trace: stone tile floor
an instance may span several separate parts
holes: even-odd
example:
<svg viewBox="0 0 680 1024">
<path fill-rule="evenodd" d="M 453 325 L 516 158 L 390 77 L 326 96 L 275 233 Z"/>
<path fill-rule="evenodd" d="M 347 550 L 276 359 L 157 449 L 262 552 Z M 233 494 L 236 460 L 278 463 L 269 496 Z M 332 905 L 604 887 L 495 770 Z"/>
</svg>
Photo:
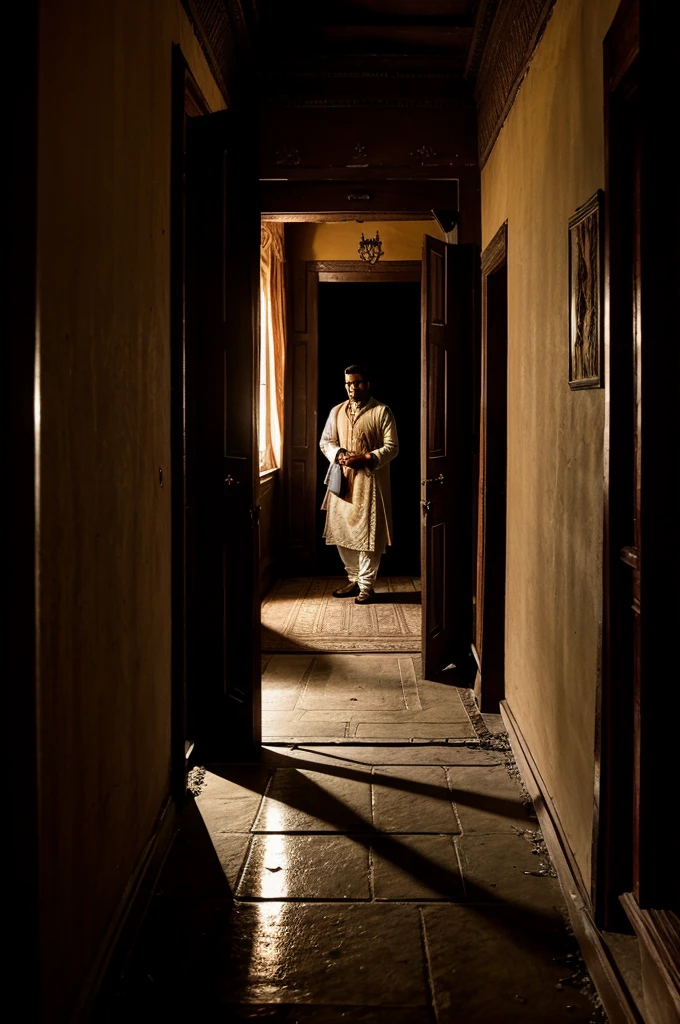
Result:
<svg viewBox="0 0 680 1024">
<path fill-rule="evenodd" d="M 206 765 L 191 771 L 191 798 L 130 960 L 106 1019 L 111 1022 L 175 1019 L 333 1024 L 352 1020 L 366 1024 L 464 1024 L 480 1022 L 603 1021 L 573 938 L 567 928 L 562 896 L 546 856 L 536 822 L 504 750 L 485 749 L 478 739 L 467 746 L 435 745 L 265 747 L 259 765 Z"/>
<path fill-rule="evenodd" d="M 469 740 L 477 737 L 460 695 L 462 691 L 448 681 L 434 681 L 423 678 L 420 655 L 387 653 L 369 654 L 310 653 L 264 655 L 263 660 L 262 695 L 263 707 L 262 725 L 265 742 L 373 742 L 424 740 Z"/>
</svg>

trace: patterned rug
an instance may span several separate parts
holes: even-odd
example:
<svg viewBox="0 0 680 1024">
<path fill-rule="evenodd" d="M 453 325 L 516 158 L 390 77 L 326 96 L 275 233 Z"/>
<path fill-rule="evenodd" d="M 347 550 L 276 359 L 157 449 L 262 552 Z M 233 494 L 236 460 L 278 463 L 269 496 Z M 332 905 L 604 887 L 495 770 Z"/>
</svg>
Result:
<svg viewBox="0 0 680 1024">
<path fill-rule="evenodd" d="M 332 591 L 343 584 L 344 578 L 313 578 L 286 578 L 276 584 L 262 605 L 262 650 L 269 652 L 305 651 L 310 652 L 419 652 L 421 648 L 421 632 L 420 581 L 411 577 L 394 577 L 378 578 L 375 589 L 375 601 L 367 605 L 356 605 L 353 599 L 337 599 L 332 597 Z"/>
</svg>

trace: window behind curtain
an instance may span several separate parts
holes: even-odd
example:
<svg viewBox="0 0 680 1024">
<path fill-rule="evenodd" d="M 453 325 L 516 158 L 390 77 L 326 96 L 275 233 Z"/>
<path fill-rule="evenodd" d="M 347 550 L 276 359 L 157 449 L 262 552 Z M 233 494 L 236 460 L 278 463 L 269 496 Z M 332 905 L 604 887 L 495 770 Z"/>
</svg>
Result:
<svg viewBox="0 0 680 1024">
<path fill-rule="evenodd" d="M 258 442 L 261 473 L 280 467 L 282 455 L 283 407 L 283 391 L 285 348 L 284 231 L 281 223 L 262 224 L 260 271 L 260 371 L 258 421 Z"/>
<path fill-rule="evenodd" d="M 259 464 L 261 472 L 276 467 L 268 465 L 268 441 L 269 435 L 268 424 L 269 418 L 268 411 L 269 407 L 268 392 L 268 363 L 269 359 L 268 336 L 270 301 L 266 291 L 261 282 L 260 293 L 260 353 L 258 425 Z"/>
</svg>

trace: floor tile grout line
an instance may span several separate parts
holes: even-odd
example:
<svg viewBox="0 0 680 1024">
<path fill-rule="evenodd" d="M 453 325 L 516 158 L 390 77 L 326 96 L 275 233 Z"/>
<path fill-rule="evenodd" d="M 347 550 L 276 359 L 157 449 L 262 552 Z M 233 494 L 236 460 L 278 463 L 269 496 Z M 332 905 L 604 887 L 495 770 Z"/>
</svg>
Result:
<svg viewBox="0 0 680 1024">
<path fill-rule="evenodd" d="M 418 914 L 420 926 L 426 987 L 429 995 L 429 1003 L 434 1022 L 439 1020 L 436 1001 L 431 960 L 423 910 L 422 906 L 418 906 Z"/>
<path fill-rule="evenodd" d="M 296 738 L 292 737 L 278 738 L 280 737 L 265 737 L 262 742 L 269 746 L 277 746 L 281 747 L 290 746 L 296 746 L 309 741 L 309 737 L 301 736 Z M 357 744 L 354 736 L 344 737 L 319 737 L 323 745 L 352 746 L 362 744 Z M 374 746 L 377 744 L 368 736 L 364 745 L 370 746 Z M 398 740 L 386 745 L 394 746 L 398 744 Z M 449 747 L 456 747 L 452 742 Z M 360 725 L 363 723 L 356 723 Z"/>
<path fill-rule="evenodd" d="M 224 830 L 224 835 L 235 836 L 239 835 L 248 836 L 301 836 L 305 835 L 355 838 L 364 838 L 372 836 L 423 836 L 450 836 L 462 839 L 496 836 L 509 836 L 517 834 L 514 830 L 507 829 L 464 831 L 448 830 L 439 828 L 429 831 L 413 831 L 381 829 L 368 826 L 365 831 L 303 829 L 297 830 L 259 830 L 252 827 L 247 831 L 237 829 L 233 830 Z"/>
<path fill-rule="evenodd" d="M 369 897 L 371 902 L 376 902 L 375 893 L 373 850 L 373 843 L 368 843 L 368 877 Z"/>
<path fill-rule="evenodd" d="M 304 701 L 312 674 L 316 663 L 316 655 L 310 653 L 310 661 L 301 678 L 298 685 L 298 693 L 293 710 L 298 710 L 298 705 Z"/>
<path fill-rule="evenodd" d="M 313 836 L 346 837 L 350 839 L 357 838 L 388 836 L 394 837 L 405 836 L 421 836 L 425 837 L 432 836 L 463 836 L 462 832 L 437 829 L 433 831 L 394 831 L 376 828 L 374 830 L 360 831 L 336 831 L 307 829 L 293 830 L 275 830 L 270 831 L 251 829 L 249 834 L 255 836 Z M 473 835 L 510 835 L 510 832 L 500 830 L 496 832 L 478 832 Z M 236 832 L 231 834 L 246 834 Z"/>
<path fill-rule="evenodd" d="M 265 800 L 269 793 L 270 788 L 272 785 L 276 770 L 275 768 L 270 768 L 268 777 L 267 782 L 261 795 L 259 803 L 251 825 L 249 830 L 250 834 L 254 833 L 254 826 L 262 812 Z"/>
<path fill-rule="evenodd" d="M 463 899 L 467 901 L 467 892 L 465 872 L 464 873 L 462 858 L 462 852 L 459 847 L 457 839 L 461 838 L 462 833 L 455 837 L 451 836 L 454 849 L 454 851 L 459 871 L 463 893 Z"/>
<path fill-rule="evenodd" d="M 347 905 L 373 906 L 378 907 L 395 905 L 418 909 L 423 907 L 438 906 L 465 907 L 471 909 L 478 907 L 498 909 L 498 905 L 493 901 L 486 902 L 479 901 L 475 902 L 463 899 L 454 900 L 446 896 L 434 896 L 430 898 L 421 896 L 410 898 L 406 897 L 398 898 L 380 897 L 376 898 L 366 897 L 342 897 L 284 896 L 260 897 L 256 896 L 234 895 L 233 902 L 237 905 L 270 905 L 276 903 L 326 905 L 330 906 Z"/>
<path fill-rule="evenodd" d="M 238 906 L 247 905 L 269 905 L 278 903 L 295 904 L 311 904 L 318 906 L 356 905 L 366 907 L 400 906 L 419 910 L 442 906 L 475 910 L 480 907 L 481 911 L 512 915 L 517 913 L 517 908 L 524 909 L 525 905 L 509 901 L 454 899 L 445 896 L 428 898 L 421 896 L 410 898 L 380 898 L 373 900 L 367 897 L 316 897 L 310 896 L 286 897 L 282 896 L 266 897 L 247 897 L 239 895 L 232 897 L 232 903 Z M 565 901 L 556 901 L 549 907 L 542 910 L 555 922 L 564 921 L 564 916 L 561 911 L 566 905 Z"/>
<path fill-rule="evenodd" d="M 253 827 L 257 821 L 261 812 L 275 774 L 275 769 L 268 769 L 268 775 L 267 782 L 260 797 L 259 803 L 248 832 L 249 837 L 247 847 L 238 870 L 234 885 L 234 898 L 240 884 L 252 849 L 253 839 L 256 834 Z"/>
<path fill-rule="evenodd" d="M 286 748 L 299 751 L 306 755 L 326 757 L 367 767 L 410 767 L 415 764 L 411 761 L 401 761 L 397 762 L 379 761 L 372 763 L 357 760 L 338 753 L 331 754 L 314 749 L 315 745 L 304 742 L 296 743 L 289 742 L 285 743 L 270 743 L 266 745 Z M 439 759 L 425 762 L 416 762 L 417 766 L 424 767 L 433 767 L 439 766 L 447 768 L 480 768 L 503 767 L 505 763 L 501 760 L 495 761 L 485 761 L 478 764 L 471 762 L 444 762 Z M 350 744 L 336 744 L 332 745 L 339 750 L 357 746 L 372 746 L 374 750 L 376 745 Z M 396 744 L 382 744 L 388 749 L 404 748 L 404 745 Z M 326 765 L 326 761 L 318 761 L 321 766 Z M 327 746 L 332 744 L 321 744 Z M 408 745 L 409 749 L 413 745 Z"/>
<path fill-rule="evenodd" d="M 446 780 L 454 815 L 459 826 L 459 832 L 455 834 L 463 835 L 463 828 L 458 809 L 457 804 L 454 798 L 454 790 L 451 783 L 450 773 L 448 769 L 452 766 L 443 765 L 444 772 Z"/>
<path fill-rule="evenodd" d="M 345 742 L 343 738 L 333 737 L 308 737 L 299 737 L 263 738 L 262 745 L 269 746 L 299 748 L 304 746 L 367 747 L 380 747 L 409 749 L 423 747 L 443 747 L 448 750 L 455 749 L 468 749 L 493 754 L 493 751 L 487 751 L 481 747 L 478 741 L 472 741 L 467 738 L 439 738 L 429 739 L 415 738 L 411 740 L 397 738 L 385 741 L 382 737 L 351 738 L 351 742 Z M 499 759 L 498 764 L 506 763 Z M 488 766 L 486 762 L 480 766 Z"/>
<path fill-rule="evenodd" d="M 313 904 L 317 906 L 359 905 L 367 907 L 400 906 L 416 909 L 423 909 L 434 906 L 464 907 L 471 910 L 482 908 L 487 912 L 490 908 L 497 912 L 512 914 L 516 912 L 517 905 L 506 902 L 454 899 L 445 896 L 428 898 L 421 896 L 410 898 L 379 898 L 372 900 L 368 897 L 325 897 L 299 896 L 249 897 L 240 895 L 232 897 L 235 905 L 269 905 L 277 903 L 298 904 Z M 558 911 L 560 906 L 565 907 L 563 903 L 554 905 L 553 910 Z"/>
<path fill-rule="evenodd" d="M 235 902 L 238 898 L 238 890 L 245 875 L 248 862 L 252 853 L 253 841 L 255 837 L 252 832 L 249 837 L 245 852 L 240 864 L 234 883 L 233 892 L 233 898 Z"/>
</svg>

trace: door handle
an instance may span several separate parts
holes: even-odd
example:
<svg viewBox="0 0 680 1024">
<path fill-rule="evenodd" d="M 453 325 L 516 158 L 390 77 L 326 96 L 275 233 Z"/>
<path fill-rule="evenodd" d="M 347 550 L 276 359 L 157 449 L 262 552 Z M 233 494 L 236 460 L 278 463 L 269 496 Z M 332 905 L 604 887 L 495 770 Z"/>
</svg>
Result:
<svg viewBox="0 0 680 1024">
<path fill-rule="evenodd" d="M 238 485 L 240 484 L 240 481 L 233 478 L 231 474 L 229 474 L 225 477 L 224 481 L 227 486 Z"/>
<path fill-rule="evenodd" d="M 249 510 L 251 521 L 251 525 L 254 527 L 259 523 L 261 507 L 260 505 L 256 505 Z"/>
<path fill-rule="evenodd" d="M 621 561 L 636 570 L 639 566 L 639 554 L 637 548 L 630 546 L 626 546 L 621 549 L 620 554 Z"/>
<path fill-rule="evenodd" d="M 437 477 L 433 478 L 428 478 L 420 482 L 424 485 L 437 483 L 439 484 L 443 484 L 445 479 L 444 474 L 440 473 Z"/>
<path fill-rule="evenodd" d="M 432 508 L 432 502 L 428 501 L 422 501 L 420 502 L 422 509 L 423 515 L 426 515 L 431 512 Z"/>
</svg>

